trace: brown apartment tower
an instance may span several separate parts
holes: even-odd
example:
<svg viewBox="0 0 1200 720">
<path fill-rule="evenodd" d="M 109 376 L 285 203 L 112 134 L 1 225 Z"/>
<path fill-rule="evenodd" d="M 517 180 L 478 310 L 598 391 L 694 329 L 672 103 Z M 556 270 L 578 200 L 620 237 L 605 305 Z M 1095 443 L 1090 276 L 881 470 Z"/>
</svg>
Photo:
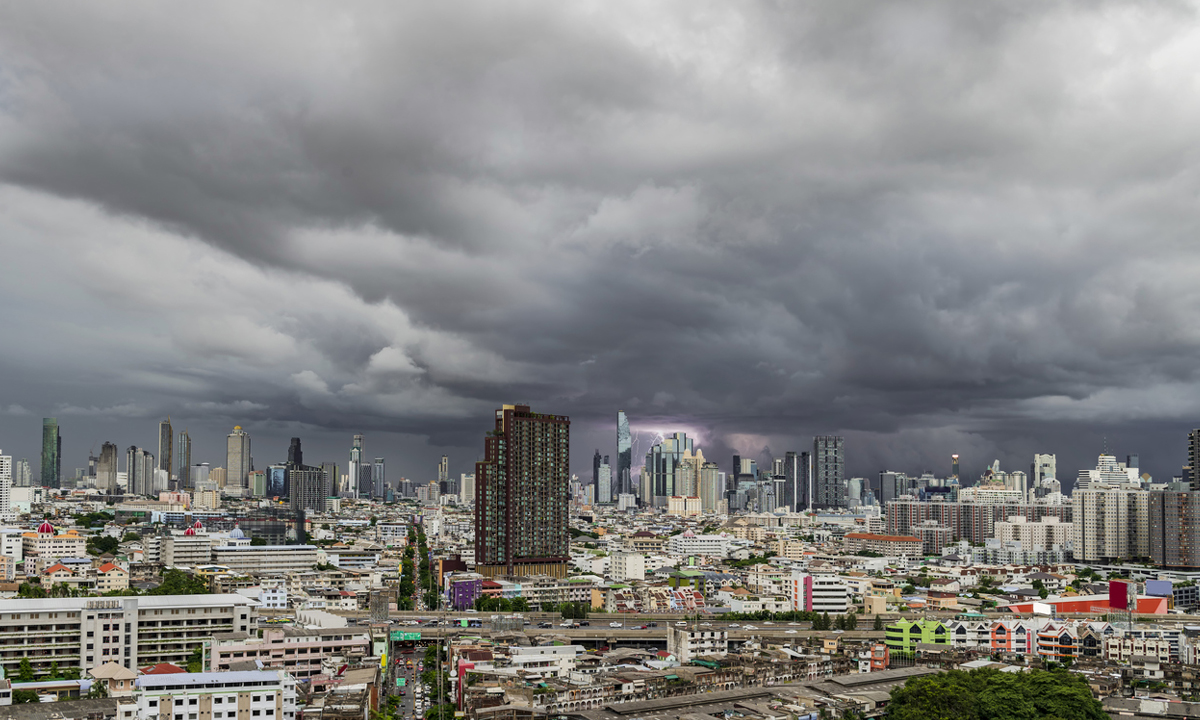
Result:
<svg viewBox="0 0 1200 720">
<path fill-rule="evenodd" d="M 485 460 L 476 463 L 475 516 L 476 571 L 487 577 L 514 575 L 545 575 L 564 578 L 567 574 L 569 555 L 569 502 L 570 496 L 569 417 L 532 412 L 526 405 L 506 405 L 496 411 L 495 426 L 485 437 Z"/>
</svg>

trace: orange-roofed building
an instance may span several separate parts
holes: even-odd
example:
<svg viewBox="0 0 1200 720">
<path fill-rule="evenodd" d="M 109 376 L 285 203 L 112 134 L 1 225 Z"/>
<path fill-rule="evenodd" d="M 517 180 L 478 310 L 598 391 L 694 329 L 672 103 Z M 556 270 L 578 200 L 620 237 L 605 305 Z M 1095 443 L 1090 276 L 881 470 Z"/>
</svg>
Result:
<svg viewBox="0 0 1200 720">
<path fill-rule="evenodd" d="M 22 533 L 22 552 L 26 561 L 33 560 L 39 568 L 50 567 L 57 558 L 79 558 L 86 557 L 86 538 L 73 529 L 57 534 L 49 523 L 42 523 L 36 531 Z"/>
<path fill-rule="evenodd" d="M 125 590 L 129 587 L 129 572 L 120 566 L 110 562 L 102 565 L 97 569 L 97 583 L 96 587 L 99 592 L 105 592 Z"/>
</svg>

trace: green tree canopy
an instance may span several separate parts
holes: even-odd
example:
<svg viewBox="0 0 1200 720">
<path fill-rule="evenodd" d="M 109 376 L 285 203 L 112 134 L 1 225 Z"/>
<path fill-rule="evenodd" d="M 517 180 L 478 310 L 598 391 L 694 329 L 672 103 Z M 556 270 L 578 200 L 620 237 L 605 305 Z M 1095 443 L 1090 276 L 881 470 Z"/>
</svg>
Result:
<svg viewBox="0 0 1200 720">
<path fill-rule="evenodd" d="M 890 720 L 1021 720 L 1039 718 L 1054 718 L 1058 720 L 1104 720 L 1107 716 L 1082 677 L 1063 671 L 1047 671 L 1037 670 L 1027 673 L 1003 673 L 997 670 L 984 668 L 971 671 L 954 670 L 941 674 L 910 679 L 906 684 L 891 691 L 892 700 L 884 717 Z"/>
</svg>

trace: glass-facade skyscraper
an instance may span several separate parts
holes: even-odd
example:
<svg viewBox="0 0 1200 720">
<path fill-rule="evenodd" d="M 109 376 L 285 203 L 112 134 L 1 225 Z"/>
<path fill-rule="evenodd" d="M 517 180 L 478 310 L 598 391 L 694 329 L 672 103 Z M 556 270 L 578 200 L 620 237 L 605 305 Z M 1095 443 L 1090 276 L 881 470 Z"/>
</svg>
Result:
<svg viewBox="0 0 1200 720">
<path fill-rule="evenodd" d="M 628 420 L 624 412 L 619 410 L 617 422 L 617 464 L 615 470 L 615 489 L 614 496 L 635 492 L 631 475 L 631 464 L 632 460 L 631 447 L 631 438 Z"/>
<path fill-rule="evenodd" d="M 844 438 L 840 436 L 816 436 L 814 440 L 814 447 L 812 459 L 813 469 L 813 492 L 812 505 L 817 508 L 843 508 L 847 506 L 847 490 L 845 481 L 844 454 Z"/>
<path fill-rule="evenodd" d="M 649 487 L 652 497 L 642 499 L 655 507 L 666 507 L 670 496 L 679 494 L 680 488 L 676 487 L 676 469 L 686 452 L 690 454 L 693 449 L 693 440 L 684 433 L 676 432 L 670 437 L 664 438 L 658 443 L 651 447 L 646 456 L 644 472 L 649 474 Z"/>
<path fill-rule="evenodd" d="M 42 443 L 40 484 L 44 487 L 55 488 L 61 488 L 61 437 L 58 423 L 56 418 L 44 418 Z"/>
<path fill-rule="evenodd" d="M 177 452 L 176 456 L 178 460 L 177 465 L 177 475 L 178 487 L 182 489 L 191 489 L 191 480 L 190 476 L 191 460 L 191 444 L 190 435 L 186 429 L 178 434 Z"/>
<path fill-rule="evenodd" d="M 158 448 L 157 465 L 158 469 L 165 471 L 169 479 L 172 473 L 173 463 L 174 458 L 173 451 L 173 445 L 174 439 L 172 427 L 169 416 L 166 420 L 160 422 Z"/>
</svg>

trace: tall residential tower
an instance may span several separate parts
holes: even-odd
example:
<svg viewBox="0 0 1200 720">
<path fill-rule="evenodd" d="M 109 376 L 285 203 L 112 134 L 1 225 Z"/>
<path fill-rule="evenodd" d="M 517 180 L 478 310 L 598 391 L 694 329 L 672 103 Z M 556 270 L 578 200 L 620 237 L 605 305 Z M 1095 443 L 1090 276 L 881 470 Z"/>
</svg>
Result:
<svg viewBox="0 0 1200 720">
<path fill-rule="evenodd" d="M 569 558 L 568 517 L 570 501 L 569 417 L 533 412 L 525 405 L 506 405 L 495 412 L 495 428 L 485 436 L 485 459 L 476 464 L 475 546 L 476 554 L 476 571 L 488 577 L 507 575 L 545 575 L 566 577 Z"/>
<path fill-rule="evenodd" d="M 251 439 L 249 434 L 245 432 L 241 426 L 235 426 L 233 430 L 227 437 L 227 448 L 226 479 L 225 488 L 249 488 L 249 474 L 252 468 L 251 447 Z"/>
</svg>

